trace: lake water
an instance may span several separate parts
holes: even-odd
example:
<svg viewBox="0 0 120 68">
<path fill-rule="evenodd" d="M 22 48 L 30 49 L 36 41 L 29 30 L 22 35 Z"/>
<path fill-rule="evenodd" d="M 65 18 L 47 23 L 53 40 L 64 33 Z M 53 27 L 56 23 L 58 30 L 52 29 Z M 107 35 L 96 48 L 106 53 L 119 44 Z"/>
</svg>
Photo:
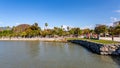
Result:
<svg viewBox="0 0 120 68">
<path fill-rule="evenodd" d="M 92 53 L 83 47 L 79 45 L 70 43 L 66 43 L 50 42 L 31 41 L 30 41 L 0 41 L 0 68 L 120 68 L 120 58 L 118 57 L 103 56 Z"/>
</svg>

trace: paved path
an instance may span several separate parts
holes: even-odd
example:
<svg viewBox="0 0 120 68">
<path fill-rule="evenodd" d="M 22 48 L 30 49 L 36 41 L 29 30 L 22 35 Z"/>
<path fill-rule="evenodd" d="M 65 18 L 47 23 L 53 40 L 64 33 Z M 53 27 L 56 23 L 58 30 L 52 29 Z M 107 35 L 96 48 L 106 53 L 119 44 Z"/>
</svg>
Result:
<svg viewBox="0 0 120 68">
<path fill-rule="evenodd" d="M 110 37 L 100 37 L 100 39 L 105 40 L 112 40 L 112 38 Z M 114 37 L 114 41 L 116 41 L 120 42 L 120 37 Z"/>
</svg>

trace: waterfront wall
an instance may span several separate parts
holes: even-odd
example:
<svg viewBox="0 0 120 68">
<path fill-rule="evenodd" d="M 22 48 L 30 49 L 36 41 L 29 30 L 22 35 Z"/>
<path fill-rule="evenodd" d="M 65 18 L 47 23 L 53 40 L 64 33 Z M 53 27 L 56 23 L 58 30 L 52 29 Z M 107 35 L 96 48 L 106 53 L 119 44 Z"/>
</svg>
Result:
<svg viewBox="0 0 120 68">
<path fill-rule="evenodd" d="M 92 52 L 102 55 L 120 55 L 120 44 L 110 44 L 104 45 L 106 44 L 100 44 L 86 41 L 82 40 L 69 40 L 69 42 L 76 43 L 76 44 L 80 44 L 80 45 L 85 47 L 92 51 Z"/>
</svg>

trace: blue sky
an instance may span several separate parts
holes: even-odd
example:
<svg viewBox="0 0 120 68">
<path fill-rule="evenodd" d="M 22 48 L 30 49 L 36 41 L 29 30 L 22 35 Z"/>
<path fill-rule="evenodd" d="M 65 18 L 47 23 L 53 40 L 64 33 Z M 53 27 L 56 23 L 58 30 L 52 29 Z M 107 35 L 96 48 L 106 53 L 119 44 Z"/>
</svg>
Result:
<svg viewBox="0 0 120 68">
<path fill-rule="evenodd" d="M 45 23 L 47 22 L 50 25 L 47 27 L 59 26 L 63 25 L 67 26 L 66 25 L 74 27 L 86 28 L 87 27 L 91 28 L 95 26 L 95 24 L 105 24 L 110 25 L 112 22 L 120 19 L 120 0 L 0 0 L 0 26 L 11 26 L 20 24 L 24 23 L 29 24 L 34 24 L 32 23 L 37 22 L 43 29 Z"/>
</svg>

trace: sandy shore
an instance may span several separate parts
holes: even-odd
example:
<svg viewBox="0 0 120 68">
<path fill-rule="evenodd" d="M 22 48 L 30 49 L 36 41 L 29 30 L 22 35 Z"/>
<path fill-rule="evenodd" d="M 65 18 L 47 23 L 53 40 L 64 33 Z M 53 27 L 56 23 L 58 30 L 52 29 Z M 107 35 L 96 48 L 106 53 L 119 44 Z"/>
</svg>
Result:
<svg viewBox="0 0 120 68">
<path fill-rule="evenodd" d="M 32 41 L 36 40 L 41 41 L 52 41 L 50 42 L 54 41 L 61 42 L 66 42 L 68 41 L 64 38 L 58 37 L 60 38 L 36 38 L 38 37 L 34 38 L 23 38 L 19 37 L 21 38 L 0 38 L 1 42 L 3 40 L 7 40 L 5 41 L 10 40 L 16 41 L 16 40 L 20 41 L 18 40 L 23 41 Z M 101 40 L 112 40 L 112 38 L 110 37 L 100 37 Z M 120 42 L 120 37 L 114 37 L 114 41 L 116 41 Z"/>
<path fill-rule="evenodd" d="M 0 38 L 0 40 L 7 40 L 5 41 L 10 40 L 17 41 L 15 40 L 26 41 L 28 40 L 29 42 L 29 40 L 34 41 L 34 40 L 43 41 L 52 41 L 56 42 L 54 41 L 61 42 L 66 42 L 65 38 Z"/>
</svg>

